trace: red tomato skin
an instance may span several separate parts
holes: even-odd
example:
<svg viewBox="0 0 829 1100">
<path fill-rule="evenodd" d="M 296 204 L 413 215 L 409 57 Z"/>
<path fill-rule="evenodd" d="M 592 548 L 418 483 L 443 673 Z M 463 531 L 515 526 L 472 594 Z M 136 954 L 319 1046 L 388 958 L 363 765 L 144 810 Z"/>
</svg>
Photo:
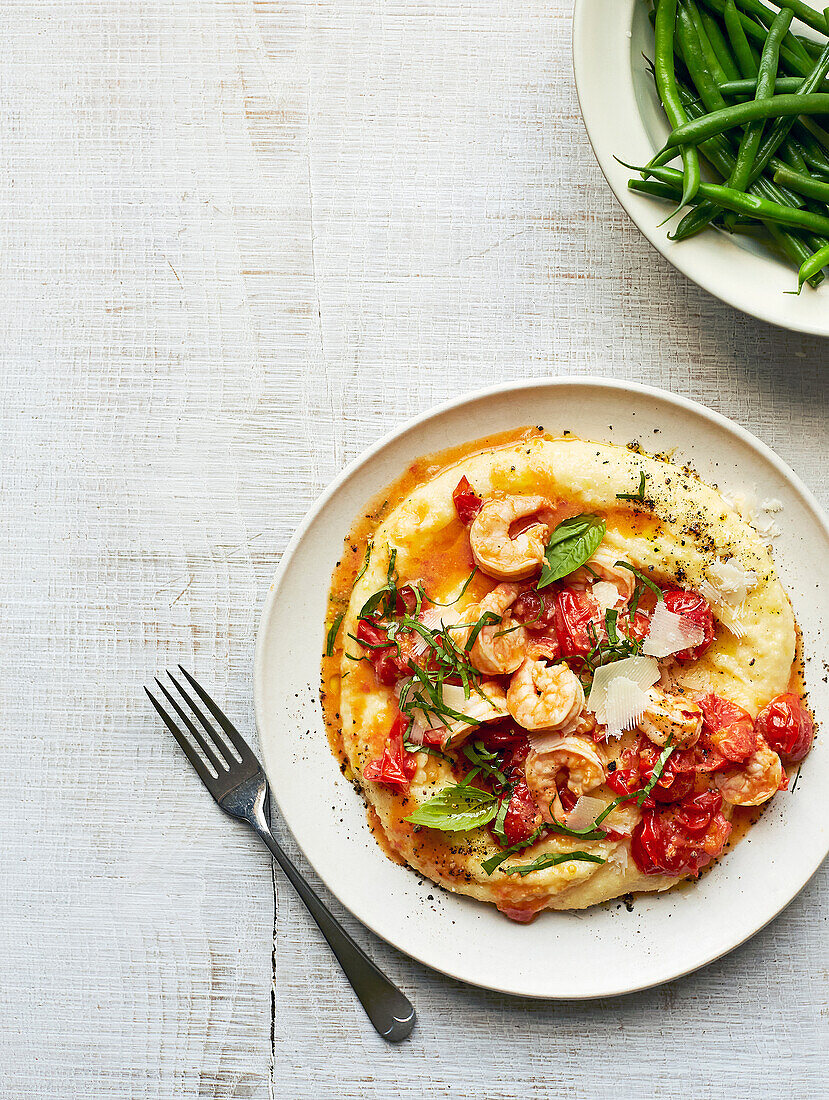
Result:
<svg viewBox="0 0 829 1100">
<path fill-rule="evenodd" d="M 555 629 L 562 657 L 587 654 L 598 641 L 604 640 L 606 635 L 602 612 L 597 600 L 588 592 L 567 588 L 557 591 L 555 598 Z"/>
<path fill-rule="evenodd" d="M 400 790 L 407 791 L 417 766 L 415 755 L 407 752 L 403 746 L 403 736 L 409 724 L 408 720 L 398 713 L 391 728 L 381 757 L 367 763 L 363 770 L 363 778 Z"/>
<path fill-rule="evenodd" d="M 508 806 L 504 820 L 504 833 L 508 846 L 524 842 L 529 839 L 541 823 L 541 816 L 536 803 L 531 794 L 524 778 L 518 780 L 509 796 Z"/>
<path fill-rule="evenodd" d="M 676 820 L 687 832 L 695 836 L 705 833 L 711 824 L 714 817 L 722 807 L 722 797 L 719 791 L 709 789 L 695 796 L 685 799 L 676 811 Z"/>
<path fill-rule="evenodd" d="M 532 633 L 548 633 L 555 623 L 555 592 L 551 590 L 540 593 L 536 589 L 532 588 L 526 590 L 518 596 L 511 610 L 513 619 Z"/>
<path fill-rule="evenodd" d="M 675 658 L 681 661 L 690 661 L 698 658 L 708 649 L 714 640 L 715 632 L 714 617 L 709 604 L 701 594 L 690 590 L 672 589 L 664 592 L 664 601 L 667 610 L 686 617 L 704 629 L 703 641 L 696 646 L 676 653 Z"/>
<path fill-rule="evenodd" d="M 482 498 L 476 494 L 467 478 L 463 476 L 453 492 L 453 500 L 458 517 L 464 526 L 469 526 L 477 515 L 483 504 Z"/>
<path fill-rule="evenodd" d="M 769 746 L 780 755 L 795 763 L 802 761 L 810 750 L 814 736 L 814 722 L 810 713 L 803 705 L 799 697 L 792 693 L 783 693 L 770 701 L 759 713 L 755 725 L 757 733 L 761 735 Z"/>
<path fill-rule="evenodd" d="M 732 828 L 730 823 L 718 810 L 714 811 L 699 833 L 694 833 L 684 828 L 681 810 L 669 809 L 646 811 L 634 829 L 631 845 L 631 853 L 638 868 L 646 875 L 683 875 L 696 873 L 722 852 Z M 684 816 L 698 827 L 703 816 L 701 811 L 699 819 L 693 816 L 693 810 L 689 809 Z"/>
<path fill-rule="evenodd" d="M 742 763 L 755 751 L 757 739 L 753 720 L 747 712 L 736 704 L 713 693 L 709 693 L 700 700 L 700 705 L 703 712 L 703 745 L 715 749 L 720 755 L 733 762 Z"/>
<path fill-rule="evenodd" d="M 654 801 L 666 804 L 680 801 L 690 793 L 694 785 L 694 773 L 682 767 L 683 760 L 678 753 L 674 753 L 669 758 L 657 782 L 650 791 L 650 796 Z M 640 749 L 640 786 L 644 786 L 650 781 L 661 754 L 661 750 L 646 742 Z"/>
</svg>

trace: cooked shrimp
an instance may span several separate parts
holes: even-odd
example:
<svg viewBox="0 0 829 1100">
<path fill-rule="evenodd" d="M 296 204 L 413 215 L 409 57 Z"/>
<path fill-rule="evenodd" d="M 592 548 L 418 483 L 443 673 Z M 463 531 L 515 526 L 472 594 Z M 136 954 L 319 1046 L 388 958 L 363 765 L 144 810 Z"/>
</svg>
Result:
<svg viewBox="0 0 829 1100">
<path fill-rule="evenodd" d="M 487 498 L 472 523 L 469 531 L 470 545 L 476 565 L 486 574 L 500 580 L 519 580 L 528 578 L 534 574 L 543 561 L 546 541 L 549 534 L 549 526 L 539 520 L 513 538 L 510 534 L 511 524 L 553 507 L 546 498 L 539 496 L 494 495 Z"/>
<path fill-rule="evenodd" d="M 756 806 L 768 801 L 780 787 L 783 776 L 783 771 L 780 757 L 758 735 L 758 746 L 744 764 L 713 775 L 713 778 L 721 793 L 724 801 L 733 805 L 748 806 Z"/>
<path fill-rule="evenodd" d="M 557 781 L 562 773 L 566 773 L 566 786 L 578 797 L 600 786 L 605 780 L 604 765 L 593 744 L 584 738 L 571 735 L 560 737 L 555 735 L 536 740 L 532 745 L 525 764 L 525 770 L 527 785 L 544 818 L 548 822 L 554 820 L 563 821 L 566 815 L 560 800 Z"/>
<path fill-rule="evenodd" d="M 576 581 L 599 577 L 599 583 L 594 586 L 594 593 L 601 603 L 607 606 L 616 607 L 627 603 L 633 594 L 636 581 L 635 575 L 630 571 L 615 565 L 620 555 L 615 551 L 601 546 L 576 574 Z M 614 600 L 611 585 L 616 594 Z"/>
<path fill-rule="evenodd" d="M 471 691 L 469 698 L 460 702 L 451 697 L 447 698 L 449 689 L 444 686 L 443 693 L 444 701 L 459 713 L 464 714 L 469 721 L 458 719 L 451 719 L 445 723 L 444 744 L 449 744 L 454 747 L 458 745 L 480 725 L 506 717 L 509 713 L 506 706 L 506 696 L 503 688 L 498 681 L 492 680 L 481 683 L 477 689 Z M 452 691 L 463 692 L 459 688 Z M 432 733 L 436 732 L 436 728 L 432 727 Z"/>
<path fill-rule="evenodd" d="M 524 660 L 528 636 L 526 629 L 512 620 L 509 610 L 520 592 L 518 585 L 505 583 L 499 585 L 475 605 L 464 612 L 464 621 L 472 627 L 485 614 L 489 613 L 500 617 L 497 623 L 488 623 L 481 628 L 474 642 L 469 655 L 472 665 L 479 671 L 489 675 L 503 675 L 515 672 Z"/>
<path fill-rule="evenodd" d="M 670 738 L 674 748 L 683 749 L 692 747 L 698 740 L 702 726 L 702 712 L 700 707 L 689 699 L 679 695 L 667 693 L 659 687 L 652 687 L 648 691 L 649 702 L 636 726 L 656 745 L 664 747 Z"/>
<path fill-rule="evenodd" d="M 577 720 L 584 706 L 585 698 L 581 682 L 566 664 L 562 663 L 551 666 L 548 662 L 527 657 L 512 677 L 507 692 L 507 706 L 512 717 L 524 728 L 532 730 L 544 729 L 559 730 L 569 726 Z"/>
</svg>

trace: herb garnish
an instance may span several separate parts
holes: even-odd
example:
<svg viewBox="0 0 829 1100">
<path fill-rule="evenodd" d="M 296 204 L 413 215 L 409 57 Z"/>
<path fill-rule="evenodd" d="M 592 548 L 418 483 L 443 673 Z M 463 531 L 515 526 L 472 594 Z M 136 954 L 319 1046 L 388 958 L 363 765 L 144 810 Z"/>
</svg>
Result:
<svg viewBox="0 0 829 1100">
<path fill-rule="evenodd" d="M 599 856 L 581 851 L 575 851 L 570 853 L 550 853 L 537 857 L 531 864 L 500 868 L 503 873 L 508 875 L 517 874 L 523 877 L 531 873 L 551 867 L 569 861 L 579 861 L 603 864 L 607 861 Z"/>
<path fill-rule="evenodd" d="M 346 612 L 341 612 L 334 620 L 328 632 L 326 643 L 325 655 L 329 657 L 333 655 L 336 637 Z"/>
<path fill-rule="evenodd" d="M 639 570 L 627 562 L 620 560 L 614 563 L 616 567 L 623 568 L 633 573 L 639 582 L 654 593 L 658 602 L 663 599 L 663 592 L 656 583 L 646 576 Z"/>
<path fill-rule="evenodd" d="M 354 579 L 353 586 L 357 586 L 356 585 L 365 573 L 369 563 L 370 557 L 373 547 L 373 540 L 369 539 L 367 542 L 364 560 L 361 568 Z"/>
<path fill-rule="evenodd" d="M 483 870 L 490 876 L 499 865 L 511 855 L 517 852 L 533 845 L 545 832 L 546 826 L 541 826 L 526 840 L 513 845 L 482 861 L 481 865 Z M 503 811 L 505 816 L 506 810 Z"/>
<path fill-rule="evenodd" d="M 590 514 L 583 514 L 565 520 L 554 529 L 545 548 L 545 554 L 540 577 L 535 588 L 540 590 L 575 571 L 589 559 L 598 547 L 604 537 L 606 530 L 606 522 L 598 516 Z"/>
<path fill-rule="evenodd" d="M 644 470 L 640 470 L 640 476 L 639 487 L 637 491 L 633 493 L 620 493 L 616 494 L 616 499 L 621 500 L 626 500 L 646 504 L 647 500 L 645 496 L 646 476 Z"/>
<path fill-rule="evenodd" d="M 473 770 L 465 778 L 465 782 L 469 783 L 473 777 L 482 774 L 494 780 L 499 786 L 504 787 L 508 786 L 508 781 L 504 773 L 491 763 L 498 759 L 498 753 L 488 751 L 481 740 L 477 740 L 471 745 L 464 745 L 462 750 L 466 758 L 473 766 Z"/>
<path fill-rule="evenodd" d="M 443 831 L 466 831 L 486 825 L 497 815 L 496 795 L 464 783 L 445 788 L 427 802 L 419 806 L 414 812 L 403 819 L 410 823 Z"/>
</svg>

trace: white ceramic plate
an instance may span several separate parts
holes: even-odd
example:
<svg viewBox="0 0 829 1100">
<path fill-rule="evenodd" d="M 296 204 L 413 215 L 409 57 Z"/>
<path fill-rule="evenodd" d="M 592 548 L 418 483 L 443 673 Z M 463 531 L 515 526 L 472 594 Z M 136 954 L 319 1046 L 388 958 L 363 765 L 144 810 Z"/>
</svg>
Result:
<svg viewBox="0 0 829 1100">
<path fill-rule="evenodd" d="M 414 458 L 462 441 L 526 424 L 540 424 L 555 435 L 567 430 L 587 439 L 624 444 L 637 439 L 647 451 L 677 449 L 678 458 L 692 462 L 703 478 L 725 489 L 748 489 L 783 502 L 775 558 L 804 634 L 809 695 L 819 718 L 829 713 L 829 689 L 822 681 L 820 628 L 829 618 L 829 593 L 822 581 L 829 571 L 829 528 L 814 499 L 794 475 L 768 448 L 735 424 L 697 404 L 665 392 L 615 381 L 553 379 L 511 384 L 462 398 L 403 426 L 367 451 L 339 476 L 309 513 L 286 550 L 264 606 L 255 659 L 255 712 L 264 761 L 276 802 L 303 852 L 335 896 L 375 933 L 425 964 L 467 982 L 515 994 L 552 998 L 585 998 L 618 994 L 663 982 L 700 967 L 740 944 L 774 917 L 808 881 L 829 849 L 824 789 L 829 767 L 829 739 L 820 738 L 806 762 L 795 795 L 778 794 L 750 836 L 697 884 L 660 896 L 641 895 L 629 914 L 619 902 L 576 913 L 543 913 L 529 926 L 513 924 L 491 906 L 447 893 L 385 857 L 369 832 L 362 801 L 340 773 L 324 731 L 317 691 L 329 578 L 353 520 L 367 500 L 397 477 Z"/>
<path fill-rule="evenodd" d="M 807 286 L 799 297 L 785 293 L 797 288 L 796 272 L 761 244 L 742 236 L 711 231 L 677 244 L 667 239 L 668 226 L 659 226 L 669 211 L 666 203 L 630 191 L 626 184 L 633 173 L 613 160 L 616 156 L 632 164 L 645 164 L 663 144 L 669 129 L 642 54 L 653 57 L 653 36 L 643 0 L 576 0 L 573 33 L 574 64 L 577 89 L 585 127 L 602 171 L 621 204 L 648 240 L 680 271 L 710 293 L 748 314 L 793 330 L 829 336 L 829 289 L 825 284 L 815 292 Z"/>
</svg>

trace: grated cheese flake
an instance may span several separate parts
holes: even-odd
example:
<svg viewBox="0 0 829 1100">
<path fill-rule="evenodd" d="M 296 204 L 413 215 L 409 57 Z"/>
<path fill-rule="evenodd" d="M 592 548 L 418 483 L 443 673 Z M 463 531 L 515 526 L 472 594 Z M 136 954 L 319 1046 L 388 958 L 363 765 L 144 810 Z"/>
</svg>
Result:
<svg viewBox="0 0 829 1100">
<path fill-rule="evenodd" d="M 614 679 L 619 678 L 627 679 L 644 690 L 656 683 L 660 677 L 659 665 L 652 657 L 644 656 L 626 658 L 600 667 L 595 672 L 591 689 L 587 701 L 587 708 L 595 714 L 598 721 L 604 723 L 608 688 Z"/>
<path fill-rule="evenodd" d="M 624 677 L 617 677 L 608 685 L 605 707 L 605 715 L 606 731 L 609 736 L 619 737 L 625 731 L 631 729 L 641 717 L 650 700 L 647 692 L 635 682 Z"/>
<path fill-rule="evenodd" d="M 654 610 L 648 635 L 643 645 L 643 653 L 650 656 L 661 658 L 701 644 L 705 636 L 704 628 L 686 616 L 669 611 L 661 600 Z"/>
</svg>

